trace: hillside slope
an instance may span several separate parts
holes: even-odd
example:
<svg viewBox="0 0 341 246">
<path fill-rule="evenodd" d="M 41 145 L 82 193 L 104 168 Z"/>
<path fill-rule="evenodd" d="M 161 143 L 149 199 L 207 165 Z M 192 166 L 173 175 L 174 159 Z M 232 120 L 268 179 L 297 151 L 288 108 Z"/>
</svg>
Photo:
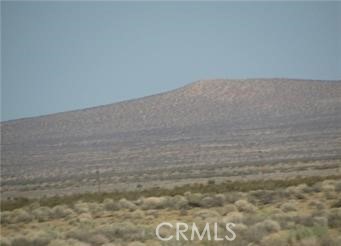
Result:
<svg viewBox="0 0 341 246">
<path fill-rule="evenodd" d="M 122 172 L 146 173 L 149 169 L 153 180 L 165 179 L 181 168 L 219 166 L 228 167 L 254 162 L 265 163 L 298 160 L 333 160 L 339 163 L 341 152 L 341 81 L 319 81 L 277 79 L 217 80 L 199 81 L 169 92 L 133 100 L 87 109 L 5 122 L 1 123 L 2 139 L 1 149 L 2 181 L 5 191 L 7 186 L 29 183 L 55 182 L 62 183 L 66 180 L 93 180 L 93 166 L 99 166 L 108 179 L 107 183 L 123 182 L 121 179 L 132 175 L 121 175 Z M 198 171 L 195 177 L 200 176 L 202 172 Z"/>
</svg>

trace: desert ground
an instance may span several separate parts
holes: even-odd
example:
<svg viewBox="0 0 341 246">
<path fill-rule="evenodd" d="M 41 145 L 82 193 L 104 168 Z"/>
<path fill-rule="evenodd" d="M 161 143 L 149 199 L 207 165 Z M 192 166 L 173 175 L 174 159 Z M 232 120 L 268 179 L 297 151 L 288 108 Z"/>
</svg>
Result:
<svg viewBox="0 0 341 246">
<path fill-rule="evenodd" d="M 166 245 L 329 246 L 341 246 L 341 103 L 341 81 L 324 81 L 277 79 L 218 80 L 198 81 L 172 91 L 137 99 L 91 108 L 31 118 L 20 119 L 1 123 L 1 245 L 23 246 L 90 245 Z M 179 240 L 161 241 L 156 237 L 155 230 L 160 222 L 168 222 L 175 226 L 179 223 L 190 223 L 187 238 L 196 224 L 203 231 L 205 223 L 217 224 L 217 232 L 224 236 L 226 223 L 234 223 L 237 238 L 233 241 L 197 240 Z M 175 233 L 165 227 L 160 233 L 166 237 Z"/>
<path fill-rule="evenodd" d="M 129 245 L 133 246 L 152 245 L 257 245 L 270 246 L 274 245 L 283 246 L 287 245 L 298 246 L 336 246 L 341 244 L 341 176 L 329 176 L 325 178 L 321 177 L 297 178 L 284 180 L 242 181 L 229 181 L 217 183 L 212 179 L 205 184 L 195 184 L 176 187 L 172 189 L 156 189 L 115 193 L 88 193 L 76 196 L 58 197 L 49 197 L 37 199 L 15 200 L 3 202 L 1 216 L 1 245 L 11 245 L 15 246 L 24 245 L 47 245 L 51 246 L 68 245 Z M 218 234 L 225 235 L 224 227 L 226 223 L 234 223 L 235 241 L 215 241 L 206 237 L 201 242 L 196 238 L 187 241 L 181 237 L 179 241 L 173 239 L 166 242 L 158 240 L 155 234 L 156 226 L 162 222 L 167 222 L 173 225 L 179 222 L 195 223 L 199 230 L 203 230 L 205 223 L 218 223 Z M 161 237 L 167 237 L 175 234 L 174 230 L 164 226 L 160 232 Z M 190 230 L 184 234 L 189 240 L 191 236 Z"/>
</svg>

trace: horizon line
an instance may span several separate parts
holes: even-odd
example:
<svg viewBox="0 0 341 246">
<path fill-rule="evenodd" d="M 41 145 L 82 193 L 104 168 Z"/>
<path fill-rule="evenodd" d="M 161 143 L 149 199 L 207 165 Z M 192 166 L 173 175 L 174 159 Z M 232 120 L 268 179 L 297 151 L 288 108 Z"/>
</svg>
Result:
<svg viewBox="0 0 341 246">
<path fill-rule="evenodd" d="M 207 82 L 212 81 L 221 80 L 232 81 L 261 80 L 277 80 L 300 81 L 312 81 L 335 82 L 341 82 L 341 78 L 339 79 L 315 79 L 297 78 L 275 77 L 265 77 L 263 78 L 259 77 L 251 78 L 225 78 L 199 79 L 179 87 L 169 90 L 147 95 L 137 97 L 118 101 L 115 101 L 108 103 L 97 105 L 87 107 L 68 110 L 56 112 L 54 112 L 38 115 L 29 116 L 25 116 L 17 118 L 5 120 L 0 119 L 0 124 L 4 124 L 9 123 L 16 121 L 27 120 L 35 118 L 40 118 L 59 114 L 76 112 L 94 109 L 97 108 L 109 106 L 113 104 L 117 104 L 127 102 L 138 100 L 149 97 L 160 95 L 174 91 L 184 87 L 189 86 L 198 82 L 207 81 Z M 2 115 L 2 111 L 3 103 L 1 106 L 1 117 Z"/>
</svg>

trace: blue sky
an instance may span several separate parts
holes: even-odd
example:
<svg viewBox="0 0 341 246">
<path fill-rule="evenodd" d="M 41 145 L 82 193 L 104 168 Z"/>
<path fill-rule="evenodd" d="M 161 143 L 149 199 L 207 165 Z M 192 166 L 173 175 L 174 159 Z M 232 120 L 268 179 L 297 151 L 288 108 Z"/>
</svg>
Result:
<svg viewBox="0 0 341 246">
<path fill-rule="evenodd" d="M 94 2 L 41 2 L 1 2 L 2 112 L 2 120 L 22 118 L 95 106 L 153 94 L 179 87 L 199 79 L 222 78 L 264 78 L 275 77 L 317 79 L 341 79 L 341 2 L 186 2 Z"/>
</svg>

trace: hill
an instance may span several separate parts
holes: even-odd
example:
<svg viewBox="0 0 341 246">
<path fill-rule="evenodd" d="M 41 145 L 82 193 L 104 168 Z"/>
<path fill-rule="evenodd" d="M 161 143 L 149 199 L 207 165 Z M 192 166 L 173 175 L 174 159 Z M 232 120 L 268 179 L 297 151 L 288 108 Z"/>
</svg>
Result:
<svg viewBox="0 0 341 246">
<path fill-rule="evenodd" d="M 295 174 L 314 175 L 314 172 L 330 174 L 340 170 L 341 150 L 341 81 L 325 81 L 274 79 L 250 79 L 246 80 L 216 80 L 198 81 L 170 92 L 93 108 L 4 122 L 1 125 L 2 136 L 1 157 L 3 192 L 11 192 L 39 190 L 53 187 L 59 190 L 72 190 L 78 187 L 92 187 L 96 180 L 95 171 L 99 167 L 103 186 L 109 189 L 125 187 L 139 183 L 150 185 L 165 183 L 196 181 L 211 177 L 232 178 L 269 174 L 282 176 Z"/>
</svg>

